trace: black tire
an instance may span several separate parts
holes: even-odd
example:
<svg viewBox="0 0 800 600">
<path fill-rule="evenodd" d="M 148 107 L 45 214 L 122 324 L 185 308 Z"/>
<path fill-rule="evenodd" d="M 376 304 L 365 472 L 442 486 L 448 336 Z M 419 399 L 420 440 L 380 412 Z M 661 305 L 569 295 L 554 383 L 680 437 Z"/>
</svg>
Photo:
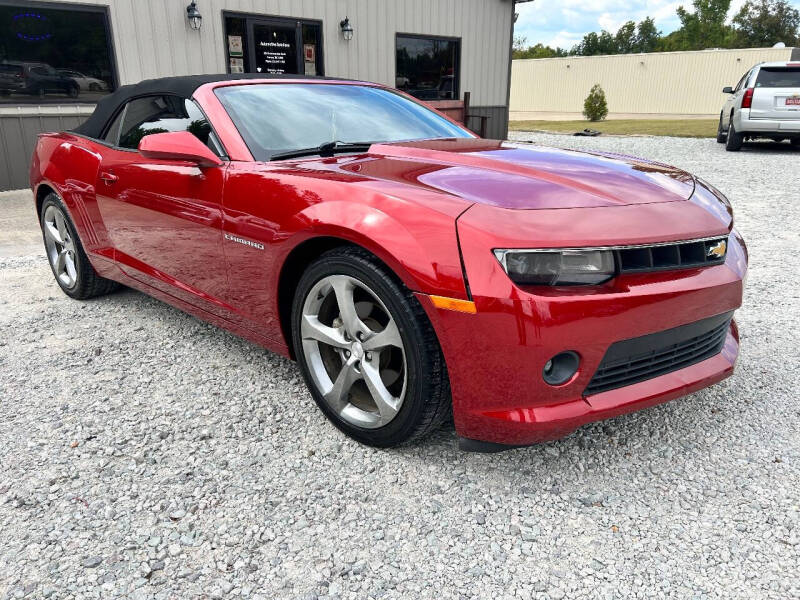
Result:
<svg viewBox="0 0 800 600">
<path fill-rule="evenodd" d="M 445 362 L 434 330 L 423 308 L 411 292 L 379 261 L 370 253 L 360 248 L 345 247 L 331 250 L 323 254 L 306 269 L 296 289 L 292 310 L 292 338 L 297 360 L 312 396 L 323 413 L 338 429 L 357 441 L 375 447 L 388 448 L 415 441 L 436 429 L 451 416 L 452 410 L 449 381 Z M 332 275 L 343 275 L 353 278 L 366 285 L 383 303 L 398 326 L 405 350 L 407 381 L 403 401 L 396 415 L 387 424 L 377 428 L 363 428 L 346 421 L 330 408 L 314 381 L 304 352 L 300 326 L 304 303 L 312 288 L 321 280 Z"/>
<path fill-rule="evenodd" d="M 74 299 L 83 300 L 107 294 L 117 289 L 121 285 L 114 281 L 99 276 L 92 266 L 87 257 L 77 232 L 63 201 L 54 193 L 50 193 L 43 201 L 39 218 L 46 249 L 47 245 L 44 224 L 44 216 L 48 206 L 53 206 L 62 214 L 70 236 L 74 242 L 75 250 L 75 270 L 77 274 L 74 284 L 68 288 L 59 278 L 51 261 L 48 261 L 57 283 L 66 294 Z"/>
<path fill-rule="evenodd" d="M 727 137 L 726 133 L 723 129 L 723 114 L 721 113 L 719 118 L 718 129 L 716 137 L 716 141 L 721 144 L 726 143 L 726 137 Z"/>
<path fill-rule="evenodd" d="M 795 139 L 791 139 L 790 142 L 791 145 L 796 147 L 800 147 L 800 138 L 793 138 Z"/>
<path fill-rule="evenodd" d="M 100 91 L 100 87 L 99 84 L 95 83 L 91 83 L 89 86 L 89 90 L 95 92 L 96 92 Z"/>
<path fill-rule="evenodd" d="M 46 96 L 46 90 L 44 87 L 40 87 L 35 91 L 35 95 L 39 97 L 40 99 L 44 99 Z"/>
<path fill-rule="evenodd" d="M 733 123 L 731 118 L 731 122 L 730 120 L 726 139 L 726 143 L 725 147 L 727 151 L 739 151 L 743 144 L 744 136 L 736 131 Z"/>
<path fill-rule="evenodd" d="M 78 97 L 80 92 L 80 88 L 77 86 L 70 86 L 68 89 L 67 93 L 70 98 L 76 98 Z"/>
</svg>

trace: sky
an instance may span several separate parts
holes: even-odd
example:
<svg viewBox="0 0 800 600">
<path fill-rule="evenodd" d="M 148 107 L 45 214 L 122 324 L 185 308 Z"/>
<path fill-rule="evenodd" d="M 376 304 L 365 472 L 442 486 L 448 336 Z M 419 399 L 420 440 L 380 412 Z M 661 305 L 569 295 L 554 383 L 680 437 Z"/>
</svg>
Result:
<svg viewBox="0 0 800 600">
<path fill-rule="evenodd" d="M 603 29 L 614 32 L 626 21 L 631 20 L 638 22 L 648 16 L 653 17 L 659 30 L 665 35 L 678 28 L 680 24 L 676 14 L 676 8 L 682 4 L 691 12 L 691 0 L 595 0 L 591 3 L 584 0 L 536 0 L 525 4 L 518 4 L 515 11 L 520 15 L 515 25 L 515 34 L 527 37 L 527 45 L 541 44 L 568 49 L 580 41 L 586 33 Z M 729 16 L 735 15 L 745 0 L 732 0 Z M 790 4 L 800 10 L 800 0 L 791 0 Z"/>
</svg>

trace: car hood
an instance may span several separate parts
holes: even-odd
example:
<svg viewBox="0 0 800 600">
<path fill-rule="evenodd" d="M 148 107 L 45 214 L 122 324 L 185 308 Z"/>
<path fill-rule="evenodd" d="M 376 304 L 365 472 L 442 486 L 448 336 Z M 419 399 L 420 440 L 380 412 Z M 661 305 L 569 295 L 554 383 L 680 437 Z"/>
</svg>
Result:
<svg viewBox="0 0 800 600">
<path fill-rule="evenodd" d="M 533 145 L 519 146 L 498 141 L 477 139 L 448 139 L 372 145 L 367 154 L 347 160 L 330 161 L 326 166 L 368 179 L 386 181 L 443 192 L 469 202 L 511 209 L 583 208 L 685 201 L 691 197 L 695 186 L 694 178 L 687 172 L 662 164 L 621 155 L 582 152 Z"/>
</svg>

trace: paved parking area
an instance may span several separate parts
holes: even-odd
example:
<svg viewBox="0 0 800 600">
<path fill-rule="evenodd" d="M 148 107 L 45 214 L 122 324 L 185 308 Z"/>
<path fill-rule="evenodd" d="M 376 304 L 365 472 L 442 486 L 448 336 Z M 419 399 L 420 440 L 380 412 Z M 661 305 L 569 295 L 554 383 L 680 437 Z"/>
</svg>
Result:
<svg viewBox="0 0 800 600">
<path fill-rule="evenodd" d="M 663 138 L 592 138 L 521 134 L 516 138 L 651 157 L 686 168 L 716 184 L 734 203 L 737 225 L 750 245 L 751 267 L 744 307 L 738 313 L 743 351 L 736 376 L 699 394 L 642 412 L 583 428 L 565 440 L 495 455 L 464 454 L 456 449 L 454 432 L 444 429 L 418 446 L 391 451 L 373 450 L 349 441 L 325 421 L 306 392 L 296 365 L 134 291 L 125 291 L 89 302 L 72 302 L 56 287 L 43 254 L 27 193 L 0 196 L 0 598 L 502 598 L 799 598 L 800 590 L 800 428 L 798 328 L 800 313 L 800 234 L 800 153 L 783 145 L 752 146 L 735 155 L 710 140 Z"/>
</svg>

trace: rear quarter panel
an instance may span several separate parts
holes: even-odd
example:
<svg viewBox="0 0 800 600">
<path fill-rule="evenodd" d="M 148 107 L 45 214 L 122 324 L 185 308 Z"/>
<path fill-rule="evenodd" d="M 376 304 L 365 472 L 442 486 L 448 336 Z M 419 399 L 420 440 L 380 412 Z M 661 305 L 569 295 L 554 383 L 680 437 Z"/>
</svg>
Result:
<svg viewBox="0 0 800 600">
<path fill-rule="evenodd" d="M 91 262 L 100 275 L 111 276 L 116 272 L 113 262 L 113 251 L 96 203 L 95 188 L 101 157 L 102 145 L 89 139 L 67 133 L 48 133 L 40 136 L 33 154 L 30 175 L 31 187 L 37 200 L 37 211 L 48 187 L 54 190 L 63 200 Z"/>
</svg>

